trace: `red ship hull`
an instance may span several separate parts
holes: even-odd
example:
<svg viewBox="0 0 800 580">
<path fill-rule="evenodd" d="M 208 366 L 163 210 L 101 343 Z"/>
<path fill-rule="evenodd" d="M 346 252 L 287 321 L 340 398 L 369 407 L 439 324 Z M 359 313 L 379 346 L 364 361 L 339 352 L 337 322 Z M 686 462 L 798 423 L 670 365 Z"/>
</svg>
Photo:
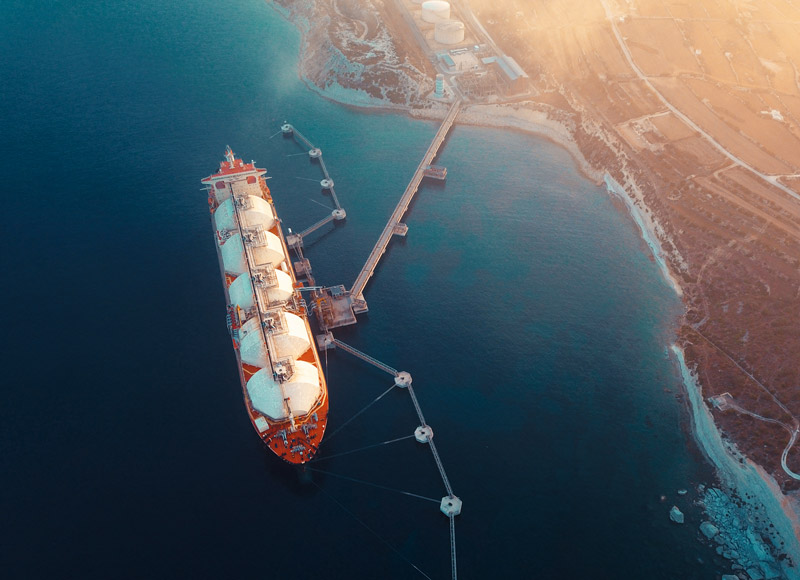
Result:
<svg viewBox="0 0 800 580">
<path fill-rule="evenodd" d="M 234 157 L 229 147 L 218 172 L 202 180 L 207 187 L 209 204 L 228 311 L 228 324 L 237 359 L 246 410 L 255 430 L 270 450 L 283 460 L 293 464 L 303 464 L 314 457 L 322 440 L 327 423 L 328 411 L 327 385 L 305 305 L 297 291 L 299 287 L 269 189 L 264 178 L 265 171 Z"/>
</svg>

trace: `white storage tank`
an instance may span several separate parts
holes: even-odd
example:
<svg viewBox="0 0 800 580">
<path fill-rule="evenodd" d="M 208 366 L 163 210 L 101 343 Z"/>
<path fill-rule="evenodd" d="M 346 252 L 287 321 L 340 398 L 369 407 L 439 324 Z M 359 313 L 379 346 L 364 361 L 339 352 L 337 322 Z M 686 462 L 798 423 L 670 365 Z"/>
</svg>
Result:
<svg viewBox="0 0 800 580">
<path fill-rule="evenodd" d="M 249 247 L 253 265 L 257 267 L 269 263 L 277 269 L 285 259 L 282 246 L 279 238 L 270 232 L 263 231 Z M 248 263 L 241 234 L 236 233 L 223 244 L 221 252 L 225 271 L 236 276 L 249 271 Z"/>
<path fill-rule="evenodd" d="M 239 215 L 245 218 L 241 224 L 246 227 L 261 224 L 267 230 L 271 229 L 275 223 L 275 216 L 271 205 L 262 198 L 253 196 L 244 196 L 240 198 Z M 237 228 L 237 224 L 235 218 L 235 211 L 232 198 L 229 198 L 220 205 L 214 213 L 214 218 L 217 230 L 233 230 Z"/>
<path fill-rule="evenodd" d="M 286 325 L 285 332 L 273 334 L 273 341 L 275 348 L 277 358 L 283 358 L 289 356 L 294 358 L 298 358 L 309 349 L 311 345 L 309 336 L 303 318 L 289 312 L 284 312 L 283 317 Z"/>
<path fill-rule="evenodd" d="M 255 373 L 247 383 L 247 389 L 248 395 L 254 408 L 263 414 L 273 419 L 279 420 L 287 417 L 283 395 L 288 398 L 288 405 L 295 416 L 301 416 L 308 413 L 321 393 L 319 374 L 315 366 L 305 361 L 296 361 L 293 375 L 291 379 L 283 384 L 283 389 L 274 379 L 269 369 L 262 369 Z"/>
<path fill-rule="evenodd" d="M 240 329 L 240 356 L 243 363 L 262 368 L 266 367 L 268 362 L 267 349 L 259 318 L 255 317 L 245 322 Z"/>
<path fill-rule="evenodd" d="M 239 214 L 243 219 L 241 225 L 244 227 L 262 225 L 264 229 L 269 230 L 274 226 L 276 220 L 274 212 L 271 205 L 262 198 L 253 196 L 245 196 L 241 198 L 241 206 Z"/>
<path fill-rule="evenodd" d="M 293 293 L 293 285 L 290 275 L 280 270 L 274 270 L 275 284 L 271 286 L 267 285 L 259 286 L 260 296 L 263 306 L 279 303 L 283 303 L 291 297 Z M 246 272 L 237 277 L 229 287 L 229 292 L 231 303 L 246 311 L 252 308 L 256 305 L 253 293 L 253 284 L 251 280 L 250 272 Z"/>
<path fill-rule="evenodd" d="M 443 0 L 429 0 L 422 3 L 422 20 L 430 23 L 434 23 L 450 19 L 450 4 Z"/>
<path fill-rule="evenodd" d="M 449 45 L 456 44 L 463 42 L 465 37 L 465 26 L 461 21 L 447 20 L 447 21 L 436 22 L 434 36 L 436 42 Z"/>
</svg>

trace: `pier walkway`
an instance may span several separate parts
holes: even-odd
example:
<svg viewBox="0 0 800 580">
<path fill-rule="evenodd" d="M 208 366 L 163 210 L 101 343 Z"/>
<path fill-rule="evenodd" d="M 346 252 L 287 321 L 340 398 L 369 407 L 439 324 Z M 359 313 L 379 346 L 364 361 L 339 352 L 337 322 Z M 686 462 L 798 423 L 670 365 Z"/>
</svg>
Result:
<svg viewBox="0 0 800 580">
<path fill-rule="evenodd" d="M 374 272 L 393 234 L 405 235 L 406 227 L 400 221 L 418 189 L 420 183 L 452 126 L 461 108 L 461 100 L 456 100 L 451 106 L 443 122 L 417 168 L 412 178 L 369 256 L 349 292 L 350 296 L 364 305 L 358 312 L 366 311 L 363 295 L 364 288 Z"/>
<path fill-rule="evenodd" d="M 420 423 L 413 435 L 418 442 L 428 444 L 438 469 L 447 494 L 440 501 L 440 511 L 450 519 L 450 550 L 452 579 L 457 580 L 457 565 L 455 527 L 455 517 L 461 514 L 462 500 L 454 494 L 448 477 L 434 442 L 434 431 L 427 423 L 423 415 L 422 410 L 413 389 L 411 375 L 407 372 L 397 370 L 357 349 L 333 337 L 332 333 L 329 333 L 330 344 L 376 367 L 394 377 L 394 386 L 408 391 Z M 371 403 L 367 407 L 358 412 L 356 416 L 373 404 Z"/>
<path fill-rule="evenodd" d="M 341 206 L 335 192 L 333 179 L 331 178 L 324 161 L 321 148 L 316 147 L 299 131 L 292 124 L 286 123 L 281 128 L 281 132 L 287 136 L 293 136 L 295 140 L 306 147 L 309 157 L 318 161 L 324 177 L 320 182 L 321 187 L 330 192 L 335 208 L 330 215 L 326 217 L 299 233 L 289 233 L 286 238 L 287 244 L 290 248 L 298 248 L 302 246 L 304 237 L 323 226 L 335 220 L 343 220 L 346 216 L 346 212 Z"/>
</svg>

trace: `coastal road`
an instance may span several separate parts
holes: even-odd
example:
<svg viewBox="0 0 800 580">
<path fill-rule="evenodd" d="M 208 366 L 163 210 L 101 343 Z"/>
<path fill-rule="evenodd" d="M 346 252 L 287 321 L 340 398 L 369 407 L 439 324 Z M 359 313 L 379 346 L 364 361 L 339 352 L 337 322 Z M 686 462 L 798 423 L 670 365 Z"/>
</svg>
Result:
<svg viewBox="0 0 800 580">
<path fill-rule="evenodd" d="M 721 348 L 698 329 L 694 327 L 695 332 L 736 366 L 741 371 L 770 396 L 777 406 L 791 418 L 792 426 L 776 419 L 768 418 L 748 410 L 742 407 L 733 401 L 733 397 L 728 394 L 724 399 L 726 404 L 730 407 L 742 413 L 763 421 L 776 424 L 787 430 L 790 434 L 790 439 L 781 456 L 781 465 L 786 474 L 793 479 L 800 480 L 800 476 L 792 471 L 788 466 L 786 460 L 789 452 L 796 442 L 800 428 L 800 420 L 790 412 L 788 408 L 764 385 L 730 356 L 726 351 Z"/>
<path fill-rule="evenodd" d="M 800 194 L 778 182 L 779 176 L 772 176 L 761 172 L 730 152 L 703 129 L 669 102 L 656 88 L 650 81 L 648 76 L 643 73 L 636 64 L 616 25 L 614 17 L 605 0 L 601 0 L 607 18 L 610 23 L 618 44 L 624 55 L 629 65 L 636 74 L 671 112 L 691 128 L 702 136 L 721 153 L 737 165 L 749 171 L 764 181 L 776 187 L 800 202 Z"/>
</svg>

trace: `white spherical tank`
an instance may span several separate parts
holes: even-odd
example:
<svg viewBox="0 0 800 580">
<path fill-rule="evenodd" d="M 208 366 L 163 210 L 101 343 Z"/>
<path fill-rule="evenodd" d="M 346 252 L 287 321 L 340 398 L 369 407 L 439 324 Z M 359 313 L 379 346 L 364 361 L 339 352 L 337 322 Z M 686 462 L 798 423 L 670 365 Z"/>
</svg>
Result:
<svg viewBox="0 0 800 580">
<path fill-rule="evenodd" d="M 463 22 L 450 20 L 449 21 L 436 22 L 434 37 L 437 42 L 450 45 L 463 42 L 465 37 L 465 27 Z"/>
<path fill-rule="evenodd" d="M 422 3 L 422 20 L 426 22 L 433 23 L 439 22 L 445 20 L 449 20 L 450 16 L 450 4 L 443 0 L 429 0 Z"/>
</svg>

